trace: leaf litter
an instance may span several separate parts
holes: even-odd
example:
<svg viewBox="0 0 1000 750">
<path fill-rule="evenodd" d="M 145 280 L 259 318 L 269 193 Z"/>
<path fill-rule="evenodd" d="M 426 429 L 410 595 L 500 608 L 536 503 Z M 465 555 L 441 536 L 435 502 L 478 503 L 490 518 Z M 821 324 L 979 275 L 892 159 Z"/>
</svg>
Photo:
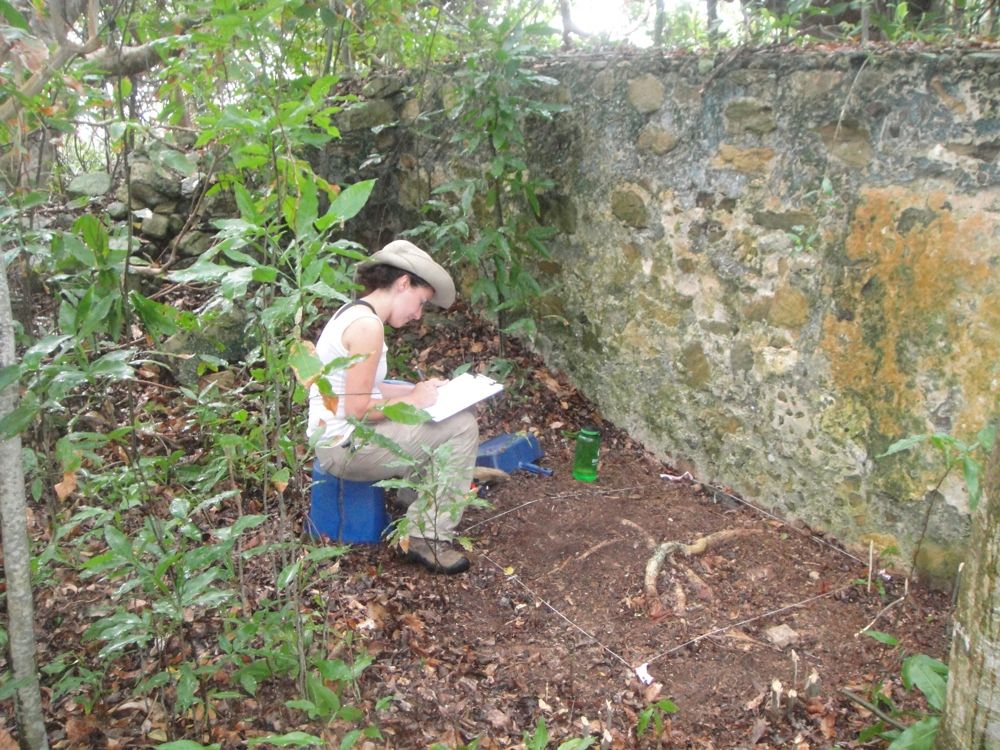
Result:
<svg viewBox="0 0 1000 750">
<path fill-rule="evenodd" d="M 521 472 L 482 487 L 492 508 L 469 510 L 460 527 L 473 538 L 473 568 L 463 576 L 439 577 L 414 566 L 383 544 L 359 546 L 330 564 L 329 579 L 312 592 L 326 603 L 332 633 L 352 633 L 351 648 L 368 650 L 374 661 L 359 679 L 356 704 L 370 710 L 381 698 L 392 696 L 376 720 L 383 739 L 365 739 L 367 748 L 456 747 L 479 737 L 479 748 L 519 748 L 543 718 L 552 741 L 591 736 L 600 747 L 753 748 L 850 748 L 874 718 L 839 692 L 846 685 L 859 694 L 887 693 L 898 706 L 925 709 L 919 698 L 903 690 L 899 677 L 902 658 L 918 651 L 944 659 L 952 605 L 948 595 L 912 585 L 903 605 L 884 610 L 904 589 L 895 577 L 879 592 L 853 583 L 868 576 L 867 564 L 822 535 L 758 512 L 731 493 L 666 466 L 612 424 L 559 373 L 552 372 L 531 352 L 508 339 L 503 356 L 518 366 L 504 393 L 479 407 L 481 438 L 525 430 L 537 436 L 552 477 Z M 52 747 L 143 747 L 168 735 L 162 703 L 132 695 L 148 666 L 140 653 L 119 658 L 90 710 L 68 698 L 47 706 Z M 224 748 L 243 748 L 248 738 L 271 732 L 310 731 L 337 745 L 350 727 L 320 726 L 282 704 L 299 696 L 294 685 L 277 682 L 211 714 L 207 733 L 204 716 L 190 715 L 188 737 L 217 742 Z M 59 586 L 38 591 L 40 662 L 69 650 L 93 661 L 97 648 L 81 640 L 91 614 L 110 599 L 112 583 L 74 580 L 66 568 L 58 570 Z M 473 357 L 473 369 L 484 370 L 500 350 L 497 332 L 459 308 L 402 336 L 421 369 L 448 374 Z M 145 398 L 163 406 L 161 435 L 140 437 L 151 446 L 189 447 L 188 461 L 198 457 L 198 438 L 170 398 L 153 384 Z M 603 433 L 599 480 L 590 485 L 572 480 L 573 431 L 594 424 Z M 684 545 L 728 530 L 727 542 L 658 570 L 655 589 L 644 584 L 651 542 Z M 663 719 L 659 737 L 651 727 L 636 737 L 640 714 L 661 697 L 675 702 L 679 711 Z M 307 482 L 292 482 L 286 492 L 299 531 L 308 510 Z M 199 663 L 213 662 L 213 622 L 189 623 L 198 637 Z M 273 578 L 248 571 L 248 607 L 270 595 Z M 895 635 L 897 648 L 856 634 L 878 617 L 877 629 Z M 795 633 L 795 645 L 776 646 L 766 635 L 776 625 Z M 815 695 L 788 701 L 788 689 L 799 692 L 812 672 L 819 676 Z M 244 548 L 269 542 L 262 528 L 244 540 Z M 774 682 L 783 684 L 781 711 L 771 710 Z M 247 497 L 242 512 L 262 512 L 262 498 Z M 15 730 L 0 720 L 0 744 Z M 329 642 L 331 653 L 344 653 L 344 642 Z M 43 519 L 32 524 L 43 539 Z M 67 610 L 68 595 L 79 605 Z"/>
</svg>

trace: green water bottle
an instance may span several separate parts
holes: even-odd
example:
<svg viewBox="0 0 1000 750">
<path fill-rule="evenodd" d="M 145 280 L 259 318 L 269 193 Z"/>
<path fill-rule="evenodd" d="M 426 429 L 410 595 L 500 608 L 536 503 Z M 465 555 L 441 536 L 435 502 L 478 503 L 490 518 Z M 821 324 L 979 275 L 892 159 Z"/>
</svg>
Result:
<svg viewBox="0 0 1000 750">
<path fill-rule="evenodd" d="M 577 480 L 588 482 L 594 482 L 597 478 L 597 470 L 600 442 L 600 433 L 595 429 L 588 427 L 580 430 L 577 435 L 572 475 Z"/>
</svg>

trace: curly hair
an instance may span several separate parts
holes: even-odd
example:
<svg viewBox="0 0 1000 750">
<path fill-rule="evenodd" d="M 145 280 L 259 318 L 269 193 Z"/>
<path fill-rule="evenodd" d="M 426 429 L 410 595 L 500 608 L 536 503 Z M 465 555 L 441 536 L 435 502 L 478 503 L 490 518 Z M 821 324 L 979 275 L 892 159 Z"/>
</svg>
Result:
<svg viewBox="0 0 1000 750">
<path fill-rule="evenodd" d="M 409 276 L 412 285 L 434 290 L 432 285 L 414 273 L 385 264 L 376 264 L 359 268 L 356 275 L 356 281 L 363 287 L 365 295 L 377 289 L 384 289 L 389 287 L 399 278 L 404 275 Z"/>
</svg>

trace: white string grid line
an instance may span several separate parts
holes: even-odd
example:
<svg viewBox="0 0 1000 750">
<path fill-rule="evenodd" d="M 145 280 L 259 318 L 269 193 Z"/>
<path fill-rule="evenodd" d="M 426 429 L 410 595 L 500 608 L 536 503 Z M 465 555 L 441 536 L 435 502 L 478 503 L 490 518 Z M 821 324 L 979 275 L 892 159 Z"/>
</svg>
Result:
<svg viewBox="0 0 1000 750">
<path fill-rule="evenodd" d="M 866 561 L 859 558 L 845 550 L 811 533 L 802 532 L 789 524 L 787 520 L 783 519 L 772 513 L 751 503 L 750 502 L 727 491 L 723 488 L 704 482 L 694 481 L 712 490 L 746 506 L 763 515 L 783 524 L 802 536 L 806 537 L 819 544 L 824 545 L 838 552 L 843 555 L 864 565 L 867 565 Z"/>
<path fill-rule="evenodd" d="M 634 672 L 688 646 L 727 631 L 792 609 L 804 607 L 810 603 L 833 595 L 848 588 L 853 584 L 845 584 L 821 594 L 739 621 L 718 627 L 658 653 L 637 665 L 632 665 L 623 657 L 575 622 L 532 589 L 517 575 L 507 575 L 504 567 L 484 553 L 480 553 L 481 557 L 489 562 L 541 604 L 566 623 L 589 639 L 616 660 Z M 567 500 L 593 494 L 604 495 L 614 494 L 642 489 L 644 484 L 618 489 L 589 488 L 585 490 L 552 494 L 526 502 L 471 525 L 464 530 L 466 532 L 541 501 Z M 728 492 L 722 488 L 703 482 L 698 482 L 764 515 L 787 525 L 786 521 Z M 811 534 L 801 534 L 836 551 L 861 564 L 867 564 L 850 553 Z"/>
<path fill-rule="evenodd" d="M 482 557 L 499 569 L 510 580 L 516 583 L 526 591 L 537 601 L 543 605 L 568 624 L 600 647 L 630 670 L 634 669 L 629 662 L 609 647 L 600 641 L 597 637 L 580 626 L 530 588 L 519 576 L 507 574 L 503 566 L 485 554 L 479 553 Z"/>
<path fill-rule="evenodd" d="M 810 597 L 804 600 L 775 609 L 747 619 L 721 626 L 678 645 L 672 647 L 657 654 L 643 663 L 647 665 L 651 664 L 660 659 L 687 646 L 731 629 L 738 627 L 793 609 L 802 607 L 810 603 L 833 595 L 849 588 L 852 584 L 845 584 L 835 589 L 832 589 L 824 593 Z"/>
</svg>

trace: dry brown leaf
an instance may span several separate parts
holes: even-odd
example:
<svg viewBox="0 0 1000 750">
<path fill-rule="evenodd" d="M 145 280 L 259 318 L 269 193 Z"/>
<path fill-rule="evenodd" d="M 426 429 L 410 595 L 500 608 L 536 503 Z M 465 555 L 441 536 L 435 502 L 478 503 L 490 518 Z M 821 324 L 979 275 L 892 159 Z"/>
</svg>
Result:
<svg viewBox="0 0 1000 750">
<path fill-rule="evenodd" d="M 509 480 L 510 476 L 506 471 L 485 466 L 476 466 L 473 470 L 473 478 L 477 481 L 484 482 Z"/>
<path fill-rule="evenodd" d="M 562 396 L 563 390 L 558 381 L 546 372 L 541 370 L 536 370 L 535 375 L 554 395 L 558 397 Z"/>
<path fill-rule="evenodd" d="M 510 717 L 505 713 L 495 707 L 491 707 L 486 714 L 486 719 L 494 729 L 500 730 L 505 729 L 510 725 Z"/>
<path fill-rule="evenodd" d="M 386 620 L 388 616 L 388 611 L 382 604 L 373 601 L 368 603 L 366 607 L 367 615 L 375 625 L 377 629 L 383 629 Z"/>
<path fill-rule="evenodd" d="M 424 623 L 418 616 L 412 613 L 408 613 L 403 615 L 400 619 L 402 625 L 417 634 L 422 634 L 424 631 Z"/>
<path fill-rule="evenodd" d="M 19 745 L 7 731 L 0 727 L 0 750 L 19 750 Z"/>
<path fill-rule="evenodd" d="M 824 705 L 823 700 L 818 696 L 808 699 L 805 705 L 806 712 L 812 715 L 822 714 L 828 710 L 828 707 Z"/>
<path fill-rule="evenodd" d="M 455 728 L 450 728 L 443 733 L 437 740 L 445 747 L 458 747 L 464 745 L 464 739 Z"/>
<path fill-rule="evenodd" d="M 662 689 L 662 683 L 654 682 L 643 689 L 643 696 L 644 700 L 647 704 L 655 702 L 661 693 Z"/>
<path fill-rule="evenodd" d="M 767 720 L 762 717 L 758 717 L 755 721 L 749 736 L 749 743 L 751 746 L 757 744 L 767 729 L 768 725 Z"/>
<path fill-rule="evenodd" d="M 339 398 L 335 393 L 330 395 L 323 395 L 322 398 L 324 405 L 330 412 L 336 414 L 339 404 Z"/>
<path fill-rule="evenodd" d="M 766 691 L 762 691 L 746 703 L 744 707 L 746 711 L 756 711 L 762 704 L 766 695 Z"/>
<path fill-rule="evenodd" d="M 63 475 L 63 480 L 55 485 L 54 489 L 59 500 L 63 501 L 77 488 L 77 482 L 75 472 L 65 472 Z"/>
<path fill-rule="evenodd" d="M 826 739 L 832 739 L 836 733 L 836 715 L 833 713 L 828 713 L 821 718 L 819 727 L 822 733 Z"/>
</svg>

